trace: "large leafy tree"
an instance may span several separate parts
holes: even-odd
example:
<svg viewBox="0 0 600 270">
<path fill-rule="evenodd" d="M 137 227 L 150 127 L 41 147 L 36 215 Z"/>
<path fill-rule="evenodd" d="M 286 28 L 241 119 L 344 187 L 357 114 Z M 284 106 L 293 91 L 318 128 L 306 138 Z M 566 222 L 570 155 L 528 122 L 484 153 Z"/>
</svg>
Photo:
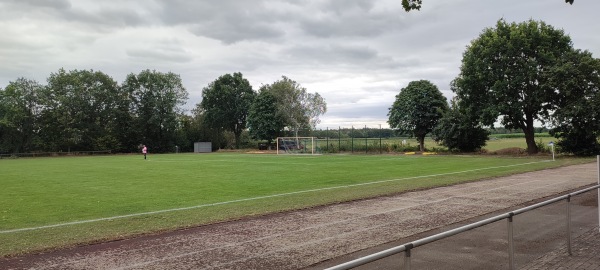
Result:
<svg viewBox="0 0 600 270">
<path fill-rule="evenodd" d="M 120 131 L 116 127 L 114 109 L 122 95 L 120 95 L 117 83 L 109 76 L 101 72 L 90 70 L 75 70 L 67 72 L 62 68 L 56 73 L 52 73 L 48 79 L 48 84 L 43 95 L 41 95 L 40 102 L 44 108 L 40 120 L 40 127 L 48 150 L 97 150 L 116 149 L 120 148 L 116 133 Z"/>
<path fill-rule="evenodd" d="M 242 73 L 227 74 L 223 75 L 203 89 L 202 96 L 202 100 L 200 104 L 202 112 L 208 124 L 213 128 L 231 131 L 235 137 L 236 148 L 239 148 L 241 143 L 241 134 L 246 129 L 247 119 L 250 107 L 256 94 L 253 90 L 248 80 L 243 77 Z"/>
<path fill-rule="evenodd" d="M 10 82 L 4 90 L 0 89 L 0 149 L 5 149 L 14 152 L 27 152 L 35 149 L 38 136 L 37 117 L 38 119 L 41 109 L 38 100 L 43 88 L 37 81 L 20 78 L 15 81 Z"/>
<path fill-rule="evenodd" d="M 472 118 L 461 108 L 459 100 L 455 99 L 452 101 L 452 105 L 449 111 L 447 111 L 432 132 L 435 140 L 440 141 L 452 151 L 471 152 L 481 149 L 489 138 L 489 132 L 481 126 L 477 120 Z"/>
<path fill-rule="evenodd" d="M 177 142 L 180 125 L 180 118 L 183 113 L 183 106 L 188 98 L 188 93 L 182 83 L 180 76 L 171 72 L 165 73 L 155 71 L 145 70 L 137 74 L 132 74 L 128 75 L 121 87 L 131 96 L 132 103 L 131 108 L 133 116 L 134 126 L 137 132 L 135 135 L 138 140 L 137 144 L 146 144 L 153 152 L 168 152 L 173 151 Z"/>
<path fill-rule="evenodd" d="M 597 142 L 600 135 L 600 60 L 593 58 L 591 53 L 587 51 L 574 50 L 561 60 L 563 61 L 551 69 L 551 78 L 558 87 L 563 90 L 563 94 L 560 99 L 558 108 L 553 115 L 553 123 L 555 127 L 550 133 L 560 139 L 558 143 L 562 151 L 584 156 L 591 155 L 600 154 L 600 144 Z"/>
<path fill-rule="evenodd" d="M 571 40 L 562 30 L 558 30 L 544 23 L 531 20 L 521 23 L 507 23 L 503 20 L 499 20 L 494 28 L 486 28 L 477 39 L 473 40 L 464 53 L 459 76 L 453 82 L 453 89 L 458 97 L 467 106 L 466 111 L 477 116 L 484 125 L 492 126 L 501 115 L 501 122 L 506 128 L 523 130 L 528 148 L 528 153 L 533 154 L 539 152 L 534 137 L 534 124 L 536 120 L 542 122 L 547 121 L 550 113 L 557 108 L 557 101 L 561 93 L 557 85 L 553 83 L 549 70 L 553 67 L 568 53 L 572 50 Z"/>
<path fill-rule="evenodd" d="M 416 137 L 419 143 L 421 151 L 425 151 L 424 142 L 426 135 L 431 132 L 448 109 L 447 100 L 436 86 L 427 80 L 411 81 L 406 87 L 401 89 L 388 113 L 388 122 L 391 128 L 397 129 L 403 133 L 409 133 Z"/>
<path fill-rule="evenodd" d="M 248 123 L 250 135 L 258 139 L 265 140 L 270 144 L 275 138 L 281 135 L 285 126 L 285 119 L 278 110 L 275 96 L 273 94 L 266 90 L 266 86 L 262 86 L 258 95 L 250 108 L 248 119 Z"/>
<path fill-rule="evenodd" d="M 327 110 L 326 102 L 319 93 L 310 93 L 298 83 L 282 75 L 282 79 L 264 87 L 263 90 L 269 92 L 275 97 L 278 108 L 278 114 L 284 117 L 286 127 L 294 132 L 297 137 L 300 129 L 314 129 L 316 125 L 320 122 L 319 116 L 323 115 Z"/>
</svg>

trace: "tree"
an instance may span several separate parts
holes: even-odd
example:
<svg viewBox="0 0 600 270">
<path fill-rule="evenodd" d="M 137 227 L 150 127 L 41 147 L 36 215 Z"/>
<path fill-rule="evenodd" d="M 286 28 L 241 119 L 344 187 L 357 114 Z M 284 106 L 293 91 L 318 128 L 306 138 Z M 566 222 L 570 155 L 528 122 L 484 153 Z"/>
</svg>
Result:
<svg viewBox="0 0 600 270">
<path fill-rule="evenodd" d="M 401 89 L 388 113 L 390 127 L 397 129 L 401 132 L 407 132 L 416 137 L 420 145 L 420 150 L 425 152 L 424 141 L 426 135 L 431 132 L 448 109 L 447 100 L 435 85 L 426 80 L 411 81 L 407 87 Z"/>
<path fill-rule="evenodd" d="M 528 148 L 528 153 L 533 154 L 539 152 L 534 137 L 534 124 L 536 120 L 543 123 L 548 120 L 550 112 L 555 110 L 560 93 L 560 89 L 552 82 L 549 70 L 566 54 L 572 50 L 571 39 L 561 30 L 557 30 L 543 22 L 539 22 L 531 20 L 519 24 L 515 23 L 508 24 L 503 20 L 499 20 L 495 28 L 486 28 L 477 39 L 473 40 L 464 53 L 459 75 L 452 83 L 453 90 L 459 99 L 467 106 L 466 111 L 475 116 L 479 116 L 479 120 L 485 125 L 493 126 L 501 115 L 501 122 L 506 128 L 523 130 Z"/>
<path fill-rule="evenodd" d="M 0 149 L 4 148 L 13 152 L 27 152 L 35 149 L 36 139 L 38 139 L 37 128 L 37 119 L 41 110 L 41 107 L 38 102 L 38 97 L 43 88 L 37 81 L 20 78 L 13 82 L 10 82 L 4 90 L 0 89 Z"/>
<path fill-rule="evenodd" d="M 169 152 L 173 151 L 177 141 L 180 117 L 183 113 L 183 107 L 188 97 L 188 93 L 183 86 L 180 76 L 171 72 L 165 73 L 155 71 L 145 70 L 136 75 L 132 74 L 128 75 L 121 87 L 131 96 L 132 102 L 132 111 L 135 130 L 137 130 L 136 138 L 139 144 L 143 144 L 148 145 L 149 151 L 160 152 Z"/>
<path fill-rule="evenodd" d="M 317 93 L 308 93 L 306 89 L 296 82 L 282 75 L 282 79 L 275 82 L 273 84 L 264 86 L 263 90 L 269 92 L 276 98 L 278 109 L 278 113 L 284 117 L 286 127 L 294 132 L 295 136 L 298 136 L 298 131 L 303 128 L 314 129 L 316 125 L 320 122 L 319 116 L 323 115 L 327 110 L 326 101 Z"/>
<path fill-rule="evenodd" d="M 406 12 L 408 12 L 412 10 L 420 10 L 422 4 L 422 0 L 402 0 L 402 5 Z"/>
<path fill-rule="evenodd" d="M 47 150 L 55 151 L 60 150 L 86 150 L 99 150 L 116 149 L 120 147 L 117 138 L 118 131 L 116 127 L 114 109 L 122 95 L 120 95 L 117 83 L 109 76 L 101 72 L 90 70 L 75 70 L 67 72 L 62 68 L 56 73 L 52 73 L 48 79 L 48 84 L 40 98 L 40 102 L 44 108 L 40 120 L 41 132 L 48 147 Z"/>
<path fill-rule="evenodd" d="M 221 148 L 225 148 L 226 144 L 224 137 L 223 130 L 218 128 L 214 128 L 210 126 L 206 120 L 206 113 L 202 108 L 199 102 L 193 110 L 192 108 L 192 116 L 190 120 L 189 127 L 185 129 L 189 142 L 212 142 L 212 150 L 216 151 Z"/>
<path fill-rule="evenodd" d="M 452 105 L 449 111 L 447 111 L 432 132 L 436 141 L 441 141 L 450 151 L 473 152 L 478 150 L 487 144 L 485 143 L 489 138 L 489 131 L 485 130 L 476 119 L 473 119 L 461 109 L 460 102 L 456 99 L 452 100 Z"/>
<path fill-rule="evenodd" d="M 600 134 L 600 60 L 593 58 L 591 53 L 587 51 L 573 50 L 557 65 L 551 71 L 551 78 L 558 87 L 563 90 L 558 108 L 553 115 L 553 121 L 555 128 L 550 131 L 552 135 L 560 139 L 558 145 L 563 152 L 572 153 L 576 155 L 586 156 L 600 154 L 600 145 L 598 141 Z"/>
<path fill-rule="evenodd" d="M 420 9 L 422 5 L 422 0 L 402 0 L 402 5 L 405 11 L 408 12 L 412 10 L 420 10 Z M 573 4 L 574 0 L 565 0 L 565 3 Z"/>
<path fill-rule="evenodd" d="M 277 108 L 276 98 L 273 94 L 266 90 L 266 86 L 262 86 L 250 109 L 248 117 L 248 123 L 250 135 L 261 140 L 267 140 L 268 144 L 269 144 L 277 137 L 281 135 L 285 126 L 285 121 L 283 115 L 280 114 Z"/>
<path fill-rule="evenodd" d="M 236 148 L 240 147 L 240 138 L 243 130 L 246 129 L 247 117 L 252 103 L 256 94 L 249 83 L 240 72 L 236 73 L 223 75 L 203 89 L 202 96 L 201 106 L 206 121 L 211 127 L 230 131 L 234 133 Z"/>
</svg>

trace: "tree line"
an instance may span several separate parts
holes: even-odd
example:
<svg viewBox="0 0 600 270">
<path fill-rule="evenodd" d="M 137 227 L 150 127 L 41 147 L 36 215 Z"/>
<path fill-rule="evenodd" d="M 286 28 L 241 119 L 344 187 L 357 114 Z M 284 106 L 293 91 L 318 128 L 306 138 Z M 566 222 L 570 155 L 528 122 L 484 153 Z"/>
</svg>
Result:
<svg viewBox="0 0 600 270">
<path fill-rule="evenodd" d="M 286 130 L 295 130 L 314 127 L 326 109 L 326 103 L 318 93 L 310 93 L 294 81 L 286 77 L 270 85 L 261 86 L 257 94 L 241 73 L 227 74 L 220 77 L 203 89 L 203 99 L 192 111 L 191 115 L 185 113 L 183 108 L 188 98 L 188 93 L 178 74 L 145 70 L 137 74 L 129 74 L 120 85 L 104 72 L 89 70 L 67 70 L 61 69 L 48 77 L 46 86 L 32 79 L 20 78 L 10 82 L 4 89 L 0 88 L 0 152 L 12 153 L 33 152 L 109 151 L 118 152 L 135 152 L 140 150 L 141 145 L 147 145 L 152 152 L 173 152 L 177 146 L 182 151 L 192 151 L 194 141 L 211 141 L 215 149 L 229 147 L 232 140 L 239 148 L 242 131 L 247 130 L 257 139 L 271 140 Z"/>
<path fill-rule="evenodd" d="M 558 145 L 561 151 L 578 155 L 592 155 L 600 153 L 600 144 L 598 140 L 600 133 L 600 60 L 593 57 L 590 52 L 573 48 L 572 40 L 564 32 L 542 22 L 531 20 L 520 23 L 508 23 L 501 19 L 494 28 L 485 28 L 478 38 L 474 39 L 464 52 L 459 74 L 451 83 L 452 90 L 456 95 L 449 106 L 438 88 L 427 80 L 413 81 L 400 91 L 388 114 L 390 127 L 413 134 L 419 141 L 424 151 L 423 139 L 426 134 L 431 134 L 451 150 L 470 152 L 481 148 L 489 138 L 489 131 L 484 127 L 493 127 L 498 121 L 507 129 L 520 129 L 525 135 L 528 154 L 534 154 L 539 151 L 535 139 L 535 122 L 546 124 L 550 127 L 550 134 L 559 138 Z"/>
</svg>

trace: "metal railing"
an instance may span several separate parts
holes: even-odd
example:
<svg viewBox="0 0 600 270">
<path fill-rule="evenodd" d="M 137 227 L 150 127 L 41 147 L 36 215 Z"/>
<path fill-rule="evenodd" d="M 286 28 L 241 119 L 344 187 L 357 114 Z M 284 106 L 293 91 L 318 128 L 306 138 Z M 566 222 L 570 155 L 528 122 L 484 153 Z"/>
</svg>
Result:
<svg viewBox="0 0 600 270">
<path fill-rule="evenodd" d="M 567 232 L 567 249 L 570 256 L 571 254 L 571 214 L 570 205 L 571 197 L 597 189 L 600 194 L 600 184 L 593 186 L 574 192 L 519 209 L 483 220 L 427 237 L 382 251 L 360 258 L 332 267 L 325 270 L 342 270 L 354 268 L 372 262 L 403 252 L 405 253 L 404 260 L 404 269 L 411 270 L 411 249 L 439 240 L 486 225 L 505 219 L 508 221 L 508 242 L 509 264 L 509 269 L 515 269 L 514 260 L 513 223 L 513 217 L 522 213 L 564 200 L 567 202 L 566 212 Z"/>
</svg>

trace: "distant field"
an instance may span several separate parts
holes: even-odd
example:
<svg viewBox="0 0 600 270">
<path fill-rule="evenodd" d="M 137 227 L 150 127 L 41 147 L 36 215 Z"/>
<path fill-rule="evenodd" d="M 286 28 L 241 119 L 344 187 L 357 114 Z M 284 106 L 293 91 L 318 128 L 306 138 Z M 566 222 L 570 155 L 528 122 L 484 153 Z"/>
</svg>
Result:
<svg viewBox="0 0 600 270">
<path fill-rule="evenodd" d="M 466 181 L 591 161 L 587 159 L 561 159 L 550 163 L 546 158 L 514 158 L 474 156 L 339 155 L 307 156 L 214 153 L 210 154 L 188 154 L 150 155 L 146 162 L 140 155 L 81 157 L 0 159 L 0 256 L 93 242 L 125 238 L 134 235 L 164 231 L 250 216 L 395 193 L 413 189 L 452 184 Z"/>
</svg>

